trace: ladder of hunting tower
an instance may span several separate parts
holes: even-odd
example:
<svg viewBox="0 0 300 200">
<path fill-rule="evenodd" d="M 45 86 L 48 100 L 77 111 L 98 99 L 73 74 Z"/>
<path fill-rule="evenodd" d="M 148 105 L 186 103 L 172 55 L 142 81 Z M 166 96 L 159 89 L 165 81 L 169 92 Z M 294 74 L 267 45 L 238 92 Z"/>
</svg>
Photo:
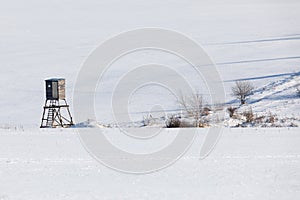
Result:
<svg viewBox="0 0 300 200">
<path fill-rule="evenodd" d="M 48 127 L 52 127 L 54 122 L 54 120 L 55 108 L 49 108 L 48 110 L 47 119 L 45 119 L 46 121 L 46 126 Z M 50 107 L 53 106 L 55 106 L 55 101 L 51 101 L 50 103 Z"/>
</svg>

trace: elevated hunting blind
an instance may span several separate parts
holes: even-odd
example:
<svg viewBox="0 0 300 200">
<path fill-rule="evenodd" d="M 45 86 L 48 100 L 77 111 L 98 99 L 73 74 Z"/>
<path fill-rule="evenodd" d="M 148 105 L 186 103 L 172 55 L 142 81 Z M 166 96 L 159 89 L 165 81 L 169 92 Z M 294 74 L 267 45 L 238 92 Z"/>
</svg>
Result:
<svg viewBox="0 0 300 200">
<path fill-rule="evenodd" d="M 61 78 L 51 78 L 53 79 L 49 79 L 45 80 L 46 92 L 46 98 L 44 108 L 41 125 L 40 128 L 46 128 L 65 127 L 69 127 L 73 125 L 74 125 L 73 122 L 71 114 L 69 109 L 69 105 L 67 104 L 65 92 L 65 79 Z"/>
<path fill-rule="evenodd" d="M 51 100 L 64 100 L 65 98 L 65 79 L 47 79 L 49 80 L 45 80 L 46 84 L 46 99 Z"/>
</svg>

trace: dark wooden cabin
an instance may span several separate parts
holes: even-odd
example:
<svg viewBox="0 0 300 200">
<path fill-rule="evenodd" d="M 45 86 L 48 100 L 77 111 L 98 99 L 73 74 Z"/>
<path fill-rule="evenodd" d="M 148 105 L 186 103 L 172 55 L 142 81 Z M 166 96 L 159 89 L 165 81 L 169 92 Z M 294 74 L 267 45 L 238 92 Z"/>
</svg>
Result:
<svg viewBox="0 0 300 200">
<path fill-rule="evenodd" d="M 45 80 L 46 84 L 46 99 L 49 100 L 65 100 L 66 97 L 65 92 L 65 79 L 60 78 L 56 79 L 57 78 L 53 79 L 49 79 Z"/>
</svg>

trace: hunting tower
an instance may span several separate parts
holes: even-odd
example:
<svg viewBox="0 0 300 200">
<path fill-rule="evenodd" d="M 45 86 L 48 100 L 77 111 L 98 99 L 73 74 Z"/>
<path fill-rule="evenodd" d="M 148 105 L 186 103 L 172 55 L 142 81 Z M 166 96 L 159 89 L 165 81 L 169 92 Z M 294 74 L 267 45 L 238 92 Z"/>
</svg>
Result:
<svg viewBox="0 0 300 200">
<path fill-rule="evenodd" d="M 69 109 L 69 105 L 67 104 L 65 92 L 65 79 L 59 78 L 60 79 L 54 78 L 52 79 L 45 80 L 46 92 L 46 98 L 44 108 L 41 125 L 40 128 L 48 128 L 65 127 L 69 127 L 73 125 L 74 125 L 73 122 L 71 114 Z"/>
</svg>

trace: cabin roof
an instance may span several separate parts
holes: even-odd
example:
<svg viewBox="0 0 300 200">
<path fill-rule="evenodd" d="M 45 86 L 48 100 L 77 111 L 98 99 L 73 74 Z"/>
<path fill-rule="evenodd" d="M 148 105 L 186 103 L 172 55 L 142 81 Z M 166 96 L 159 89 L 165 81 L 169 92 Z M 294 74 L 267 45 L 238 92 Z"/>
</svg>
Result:
<svg viewBox="0 0 300 200">
<path fill-rule="evenodd" d="M 46 81 L 55 81 L 66 80 L 63 78 L 51 78 L 49 79 L 44 80 Z"/>
</svg>

